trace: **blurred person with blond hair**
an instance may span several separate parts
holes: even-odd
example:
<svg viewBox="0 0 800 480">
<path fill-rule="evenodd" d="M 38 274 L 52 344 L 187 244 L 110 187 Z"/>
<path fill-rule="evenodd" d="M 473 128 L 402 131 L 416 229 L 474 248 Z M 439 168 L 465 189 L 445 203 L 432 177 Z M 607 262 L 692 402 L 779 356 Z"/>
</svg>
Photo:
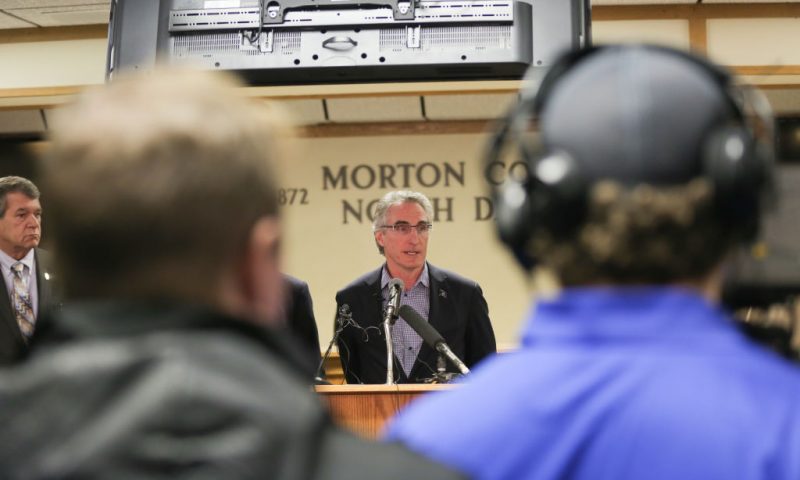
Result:
<svg viewBox="0 0 800 480">
<path fill-rule="evenodd" d="M 396 446 L 369 443 L 335 427 L 308 386 L 309 375 L 294 343 L 275 328 L 284 304 L 284 279 L 279 269 L 281 235 L 274 164 L 281 159 L 282 112 L 244 97 L 236 82 L 218 75 L 158 70 L 143 76 L 122 78 L 82 95 L 76 103 L 63 109 L 53 126 L 52 145 L 44 166 L 44 188 L 52 205 L 51 218 L 56 258 L 65 271 L 64 284 L 71 303 L 43 324 L 27 361 L 0 373 L 0 461 L 4 478 L 277 478 L 283 479 L 404 478 L 452 478 L 452 474 Z"/>
</svg>

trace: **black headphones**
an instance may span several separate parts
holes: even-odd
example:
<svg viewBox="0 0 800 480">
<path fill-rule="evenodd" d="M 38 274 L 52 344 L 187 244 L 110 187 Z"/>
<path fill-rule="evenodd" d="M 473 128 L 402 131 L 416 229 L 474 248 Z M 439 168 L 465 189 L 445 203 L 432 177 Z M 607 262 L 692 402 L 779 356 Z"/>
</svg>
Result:
<svg viewBox="0 0 800 480">
<path fill-rule="evenodd" d="M 582 224 L 586 213 L 589 193 L 596 178 L 588 178 L 581 163 L 567 150 L 556 145 L 548 145 L 548 138 L 529 141 L 531 125 L 537 123 L 551 98 L 553 90 L 571 76 L 578 66 L 601 53 L 622 54 L 634 48 L 646 55 L 668 55 L 699 71 L 720 95 L 728 111 L 700 139 L 700 145 L 696 145 L 698 168 L 695 176 L 707 178 L 713 187 L 716 214 L 722 223 L 743 242 L 754 240 L 758 232 L 762 207 L 766 199 L 773 198 L 772 168 L 774 161 L 774 135 L 771 110 L 764 94 L 754 89 L 734 86 L 732 77 L 725 71 L 700 58 L 685 52 L 649 45 L 595 47 L 571 52 L 560 58 L 546 73 L 531 93 L 523 90 L 521 100 L 506 117 L 500 120 L 485 157 L 486 167 L 503 162 L 503 154 L 512 148 L 526 168 L 515 168 L 502 185 L 492 189 L 496 226 L 499 237 L 512 251 L 524 268 L 529 269 L 537 263 L 526 248 L 530 239 L 543 230 L 558 237 L 566 238 Z"/>
</svg>

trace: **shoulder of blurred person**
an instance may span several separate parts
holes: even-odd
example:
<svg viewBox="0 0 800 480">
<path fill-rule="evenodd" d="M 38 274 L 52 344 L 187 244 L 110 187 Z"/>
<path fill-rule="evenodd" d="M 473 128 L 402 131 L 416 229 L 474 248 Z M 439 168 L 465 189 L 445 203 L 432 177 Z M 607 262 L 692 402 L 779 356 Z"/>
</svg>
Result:
<svg viewBox="0 0 800 480">
<path fill-rule="evenodd" d="M 0 372 L 0 421 L 4 426 L 4 437 L 15 440 L 0 447 L 0 463 L 8 478 L 102 477 L 153 477 L 168 473 L 171 477 L 198 476 L 237 478 L 337 479 L 342 478 L 458 478 L 450 473 L 415 456 L 402 447 L 370 443 L 333 426 L 326 412 L 309 392 L 307 371 L 293 344 L 279 334 L 206 309 L 177 304 L 114 301 L 68 305 L 40 334 L 28 360 L 17 368 Z"/>
</svg>

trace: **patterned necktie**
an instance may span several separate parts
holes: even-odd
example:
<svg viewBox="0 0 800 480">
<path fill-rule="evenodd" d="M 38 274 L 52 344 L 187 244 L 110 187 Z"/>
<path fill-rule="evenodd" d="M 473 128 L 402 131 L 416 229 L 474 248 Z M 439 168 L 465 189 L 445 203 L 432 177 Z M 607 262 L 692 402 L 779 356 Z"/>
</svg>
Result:
<svg viewBox="0 0 800 480">
<path fill-rule="evenodd" d="M 34 317 L 26 280 L 23 276 L 25 266 L 22 262 L 18 262 L 12 265 L 12 271 L 14 275 L 13 282 L 13 306 L 18 324 L 24 338 L 27 340 L 32 336 L 34 328 Z"/>
</svg>

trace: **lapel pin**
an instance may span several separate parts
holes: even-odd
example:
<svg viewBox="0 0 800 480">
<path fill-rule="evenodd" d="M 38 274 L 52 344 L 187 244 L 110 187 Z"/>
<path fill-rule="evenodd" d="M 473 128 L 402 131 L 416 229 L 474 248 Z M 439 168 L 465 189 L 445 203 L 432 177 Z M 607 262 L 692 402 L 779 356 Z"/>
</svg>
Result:
<svg viewBox="0 0 800 480">
<path fill-rule="evenodd" d="M 443 298 L 447 298 L 447 292 L 444 290 L 440 290 L 439 292 L 439 296 Z"/>
</svg>

